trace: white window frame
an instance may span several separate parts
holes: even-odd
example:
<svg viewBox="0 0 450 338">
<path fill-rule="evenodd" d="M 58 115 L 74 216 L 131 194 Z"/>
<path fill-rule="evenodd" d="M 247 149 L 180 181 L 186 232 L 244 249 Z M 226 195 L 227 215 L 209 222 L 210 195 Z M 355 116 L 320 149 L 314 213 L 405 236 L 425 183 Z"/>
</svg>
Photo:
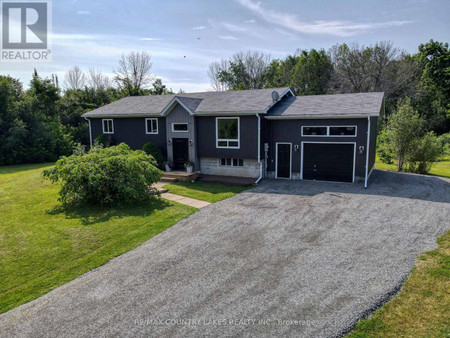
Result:
<svg viewBox="0 0 450 338">
<path fill-rule="evenodd" d="M 146 134 L 158 134 L 159 132 L 159 125 L 158 118 L 146 118 L 145 120 L 145 124 Z M 148 123 L 149 119 L 151 121 L 156 120 L 156 131 L 153 130 L 153 123 L 151 124 L 152 128 L 152 129 L 150 132 L 148 129 Z"/>
<path fill-rule="evenodd" d="M 303 167 L 304 159 L 303 161 L 304 148 L 304 144 L 354 144 L 353 169 L 352 183 L 356 182 L 355 181 L 356 163 L 356 142 L 330 142 L 322 141 L 324 142 L 306 141 L 302 141 L 301 143 L 300 164 L 300 179 L 303 180 Z M 328 182 L 344 183 L 348 183 L 350 182 L 330 181 L 325 181 Z"/>
<path fill-rule="evenodd" d="M 355 125 L 337 125 L 319 126 L 315 125 L 313 126 L 306 125 L 301 127 L 301 136 L 304 137 L 357 137 L 357 126 Z M 339 127 L 348 128 L 350 127 L 355 128 L 355 134 L 353 135 L 330 135 L 330 128 L 334 128 L 332 127 Z M 328 129 L 326 135 L 305 135 L 304 132 L 304 128 L 324 128 Z"/>
<path fill-rule="evenodd" d="M 245 160 L 241 158 L 222 158 L 225 159 L 225 160 L 229 159 L 231 160 L 231 164 L 229 165 L 226 164 L 222 165 L 221 162 L 222 157 L 218 159 L 219 163 L 219 166 L 222 167 L 228 167 L 239 168 L 243 168 L 245 166 L 244 161 Z M 238 165 L 235 166 L 233 163 L 233 160 L 237 160 Z M 239 165 L 239 160 L 242 160 L 242 166 Z"/>
<path fill-rule="evenodd" d="M 240 118 L 239 116 L 237 117 L 216 117 L 216 148 L 233 149 L 240 149 Z M 218 121 L 220 120 L 224 120 L 227 119 L 237 119 L 238 123 L 237 124 L 238 131 L 237 129 L 238 136 L 238 139 L 219 139 L 218 136 Z M 236 146 L 228 146 L 230 145 L 224 146 L 219 146 L 219 142 L 227 142 L 228 145 L 230 141 L 231 142 L 236 142 L 239 144 Z"/>
<path fill-rule="evenodd" d="M 114 134 L 114 123 L 113 119 L 102 119 L 102 128 L 103 134 Z M 105 131 L 105 122 L 107 121 L 111 121 L 111 123 L 112 131 Z"/>
<path fill-rule="evenodd" d="M 172 132 L 179 133 L 179 132 L 183 133 L 187 133 L 189 128 L 188 127 L 188 123 L 172 123 Z M 187 130 L 174 130 L 174 126 L 176 125 L 185 125 L 187 126 Z"/>
<path fill-rule="evenodd" d="M 275 178 L 278 179 L 292 179 L 292 143 L 286 142 L 276 142 L 276 151 L 275 174 Z M 280 144 L 286 144 L 290 145 L 290 169 L 289 178 L 283 177 L 278 177 L 278 145 Z"/>
</svg>

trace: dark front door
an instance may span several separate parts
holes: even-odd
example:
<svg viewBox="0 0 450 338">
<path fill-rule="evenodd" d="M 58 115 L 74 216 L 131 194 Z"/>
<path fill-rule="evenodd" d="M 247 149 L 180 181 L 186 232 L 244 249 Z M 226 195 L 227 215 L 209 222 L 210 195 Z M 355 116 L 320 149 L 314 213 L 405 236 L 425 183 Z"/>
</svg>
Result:
<svg viewBox="0 0 450 338">
<path fill-rule="evenodd" d="M 353 182 L 354 154 L 354 144 L 337 144 L 315 143 L 303 143 L 303 179 L 312 180 L 334 181 L 349 182 Z"/>
<path fill-rule="evenodd" d="M 291 144 L 277 144 L 277 178 L 290 178 L 291 176 Z"/>
<path fill-rule="evenodd" d="M 178 170 L 184 169 L 184 165 L 188 160 L 188 139 L 186 138 L 174 138 L 172 139 L 173 149 L 173 161 L 175 165 L 175 169 L 180 169 Z"/>
</svg>

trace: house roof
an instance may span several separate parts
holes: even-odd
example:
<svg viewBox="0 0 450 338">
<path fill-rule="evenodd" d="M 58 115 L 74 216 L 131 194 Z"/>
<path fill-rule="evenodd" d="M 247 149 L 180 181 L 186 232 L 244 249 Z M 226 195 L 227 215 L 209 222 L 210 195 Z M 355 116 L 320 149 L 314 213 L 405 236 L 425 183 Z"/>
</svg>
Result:
<svg viewBox="0 0 450 338">
<path fill-rule="evenodd" d="M 344 116 L 348 117 L 357 116 L 379 116 L 383 105 L 384 92 L 372 92 L 370 93 L 361 93 L 341 94 L 323 95 L 297 96 L 288 97 L 281 101 L 270 110 L 267 117 L 270 118 L 287 118 L 310 117 L 322 117 L 329 116 L 333 117 Z"/>
<path fill-rule="evenodd" d="M 272 92 L 277 91 L 280 97 L 288 93 L 292 93 L 288 87 L 276 88 L 254 90 L 236 91 L 212 92 L 188 93 L 179 94 L 144 96 L 127 97 L 84 114 L 83 117 L 122 117 L 151 116 L 160 115 L 161 113 L 171 111 L 169 105 L 179 101 L 193 113 L 196 115 L 228 115 L 226 114 L 264 113 L 273 105 Z"/>
</svg>

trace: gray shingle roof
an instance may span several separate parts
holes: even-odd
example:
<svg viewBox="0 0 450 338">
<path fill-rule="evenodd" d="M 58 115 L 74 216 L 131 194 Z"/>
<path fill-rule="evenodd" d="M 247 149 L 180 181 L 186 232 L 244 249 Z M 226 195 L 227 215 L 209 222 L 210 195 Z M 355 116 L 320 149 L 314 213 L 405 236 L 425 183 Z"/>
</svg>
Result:
<svg viewBox="0 0 450 338">
<path fill-rule="evenodd" d="M 153 115 L 159 115 L 170 102 L 176 97 L 193 112 L 197 115 L 215 114 L 252 113 L 259 113 L 263 112 L 273 103 L 271 93 L 276 90 L 280 95 L 290 88 L 285 87 L 283 88 L 275 88 L 255 90 L 215 92 L 188 93 L 164 95 L 127 97 L 84 114 L 84 117 L 144 116 Z"/>
<path fill-rule="evenodd" d="M 370 93 L 335 94 L 329 95 L 315 95 L 307 96 L 287 97 L 276 105 L 269 111 L 268 116 L 273 117 L 288 117 L 341 116 L 365 116 L 374 115 L 379 116 L 383 101 L 384 93 L 380 92 L 374 92 Z"/>
</svg>

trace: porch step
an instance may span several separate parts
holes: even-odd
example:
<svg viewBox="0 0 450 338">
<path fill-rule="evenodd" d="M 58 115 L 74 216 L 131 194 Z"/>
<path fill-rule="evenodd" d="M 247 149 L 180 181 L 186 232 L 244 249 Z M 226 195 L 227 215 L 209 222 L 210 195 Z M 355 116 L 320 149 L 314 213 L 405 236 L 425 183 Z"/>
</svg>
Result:
<svg viewBox="0 0 450 338">
<path fill-rule="evenodd" d="M 179 179 L 175 177 L 171 177 L 164 175 L 161 177 L 161 181 L 166 182 L 177 182 L 178 180 Z"/>
</svg>

